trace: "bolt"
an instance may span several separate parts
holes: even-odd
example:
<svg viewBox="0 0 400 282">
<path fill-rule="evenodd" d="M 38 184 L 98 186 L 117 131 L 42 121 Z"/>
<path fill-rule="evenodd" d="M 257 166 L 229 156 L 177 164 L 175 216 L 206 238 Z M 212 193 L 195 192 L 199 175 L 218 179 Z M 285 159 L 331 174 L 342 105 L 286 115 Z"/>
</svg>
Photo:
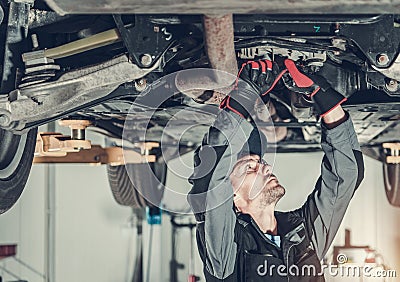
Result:
<svg viewBox="0 0 400 282">
<path fill-rule="evenodd" d="M 158 26 L 154 26 L 154 30 L 153 28 L 154 32 L 158 33 L 160 30 Z"/>
<path fill-rule="evenodd" d="M 383 53 L 378 55 L 376 60 L 377 60 L 378 65 L 383 66 L 387 65 L 389 62 L 389 58 L 387 54 Z"/>
<path fill-rule="evenodd" d="M 32 34 L 31 36 L 32 44 L 34 50 L 38 49 L 39 47 L 38 39 L 36 34 Z"/>
<path fill-rule="evenodd" d="M 386 82 L 386 89 L 391 92 L 394 92 L 398 90 L 398 82 L 395 80 L 391 79 L 387 84 Z"/>
<path fill-rule="evenodd" d="M 136 90 L 140 92 L 144 91 L 147 85 L 147 83 L 146 79 L 142 78 L 143 79 L 140 79 L 136 81 L 135 82 L 135 86 Z"/>
<path fill-rule="evenodd" d="M 142 65 L 145 66 L 150 66 L 152 62 L 152 58 L 150 54 L 145 54 L 143 55 L 142 55 L 140 60 Z"/>
<path fill-rule="evenodd" d="M 340 25 L 341 24 L 337 23 L 335 25 L 335 33 L 339 33 L 340 29 Z"/>
<path fill-rule="evenodd" d="M 340 38 L 333 38 L 331 41 L 333 47 L 335 47 L 343 51 L 347 50 L 346 49 L 346 41 Z"/>
<path fill-rule="evenodd" d="M 6 115 L 2 114 L 0 114 L 0 126 L 8 126 L 10 122 L 10 118 Z"/>
<path fill-rule="evenodd" d="M 71 129 L 71 138 L 74 140 L 85 140 L 85 129 L 79 128 L 80 129 L 72 128 Z"/>
</svg>

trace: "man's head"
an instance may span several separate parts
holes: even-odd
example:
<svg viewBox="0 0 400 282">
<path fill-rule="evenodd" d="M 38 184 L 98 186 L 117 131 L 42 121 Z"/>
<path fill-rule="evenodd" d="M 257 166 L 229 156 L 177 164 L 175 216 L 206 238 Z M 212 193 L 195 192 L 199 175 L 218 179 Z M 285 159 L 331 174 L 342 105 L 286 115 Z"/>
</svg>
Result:
<svg viewBox="0 0 400 282">
<path fill-rule="evenodd" d="M 235 165 L 230 176 L 230 180 L 232 184 L 234 192 L 234 204 L 238 210 L 244 213 L 249 213 L 253 211 L 266 208 L 268 206 L 274 206 L 285 193 L 285 189 L 280 185 L 276 177 L 272 172 L 272 167 L 261 159 L 259 155 L 247 155 L 240 158 Z"/>
</svg>

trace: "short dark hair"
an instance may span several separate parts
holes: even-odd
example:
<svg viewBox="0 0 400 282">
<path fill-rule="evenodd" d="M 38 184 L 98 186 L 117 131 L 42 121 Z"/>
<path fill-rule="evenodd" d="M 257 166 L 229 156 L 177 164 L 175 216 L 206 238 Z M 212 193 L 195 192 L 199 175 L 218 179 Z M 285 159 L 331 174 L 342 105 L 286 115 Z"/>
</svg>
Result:
<svg viewBox="0 0 400 282">
<path fill-rule="evenodd" d="M 267 139 L 265 135 L 260 131 L 256 128 L 254 128 L 251 133 L 247 141 L 242 148 L 238 155 L 238 158 L 242 158 L 243 156 L 250 155 L 258 155 L 261 159 L 267 150 Z"/>
</svg>

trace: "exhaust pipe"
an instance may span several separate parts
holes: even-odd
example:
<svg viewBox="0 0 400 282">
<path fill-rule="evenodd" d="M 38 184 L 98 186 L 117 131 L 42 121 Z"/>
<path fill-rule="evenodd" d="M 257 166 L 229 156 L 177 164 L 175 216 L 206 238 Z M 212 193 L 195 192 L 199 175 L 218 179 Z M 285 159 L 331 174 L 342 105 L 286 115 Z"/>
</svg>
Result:
<svg viewBox="0 0 400 282">
<path fill-rule="evenodd" d="M 234 46 L 234 42 L 233 19 L 232 14 L 220 16 L 213 16 L 207 15 L 203 17 L 204 34 L 206 49 L 212 71 L 191 71 L 179 73 L 176 77 L 176 85 L 179 91 L 191 97 L 197 101 L 203 103 L 219 104 L 226 95 L 230 92 L 235 81 L 238 70 L 236 56 Z"/>
<path fill-rule="evenodd" d="M 228 15 L 220 16 L 203 16 L 204 33 L 207 53 L 212 68 L 221 71 L 236 75 L 238 71 L 236 56 L 234 46 L 234 39 L 233 20 L 232 13 Z M 219 83 L 218 76 L 215 80 Z"/>
</svg>

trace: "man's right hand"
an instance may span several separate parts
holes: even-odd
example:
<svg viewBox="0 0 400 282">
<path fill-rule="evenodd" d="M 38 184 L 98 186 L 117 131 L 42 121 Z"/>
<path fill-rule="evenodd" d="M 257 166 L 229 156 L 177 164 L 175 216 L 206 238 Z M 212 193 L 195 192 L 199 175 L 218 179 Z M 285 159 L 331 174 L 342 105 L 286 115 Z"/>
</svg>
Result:
<svg viewBox="0 0 400 282">
<path fill-rule="evenodd" d="M 269 94 L 279 81 L 282 76 L 286 71 L 286 69 L 279 74 L 277 68 L 271 60 L 261 60 L 259 61 L 250 61 L 243 63 L 243 64 L 238 74 L 234 89 L 231 92 L 220 104 L 220 108 L 232 111 L 240 115 L 245 118 L 249 117 L 254 109 L 255 102 L 259 97 L 266 104 L 269 100 Z"/>
<path fill-rule="evenodd" d="M 257 61 L 249 61 L 243 64 L 238 74 L 236 85 L 237 85 L 240 79 L 248 83 L 259 95 L 265 104 L 269 101 L 269 94 L 274 88 L 279 81 L 282 76 L 286 71 L 285 69 L 281 74 L 279 71 L 277 64 L 269 60 L 261 60 Z"/>
</svg>

